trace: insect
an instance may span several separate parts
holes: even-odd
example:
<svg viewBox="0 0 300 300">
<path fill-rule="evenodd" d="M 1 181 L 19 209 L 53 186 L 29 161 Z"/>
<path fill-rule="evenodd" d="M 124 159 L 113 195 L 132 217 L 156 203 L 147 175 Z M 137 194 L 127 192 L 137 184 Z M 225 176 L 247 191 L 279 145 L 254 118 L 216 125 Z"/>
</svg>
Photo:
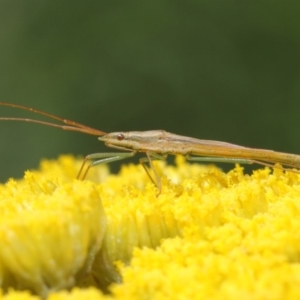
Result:
<svg viewBox="0 0 300 300">
<path fill-rule="evenodd" d="M 107 133 L 76 122 L 58 117 L 42 111 L 21 105 L 3 102 L 0 102 L 0 106 L 7 106 L 20 109 L 25 110 L 51 118 L 65 124 L 64 125 L 32 119 L 22 118 L 0 117 L 0 121 L 22 121 L 56 127 L 64 130 L 75 131 L 98 136 L 99 140 L 104 142 L 106 146 L 112 148 L 123 151 L 122 152 L 95 153 L 86 156 L 79 171 L 77 178 L 84 179 L 91 167 L 101 164 L 120 160 L 134 156 L 138 152 L 143 152 L 146 156 L 139 160 L 151 180 L 157 187 L 160 194 L 162 186 L 161 181 L 154 167 L 152 159 L 166 159 L 168 154 L 175 155 L 182 154 L 190 161 L 213 162 L 219 162 L 247 164 L 257 164 L 272 167 L 277 163 L 283 165 L 285 170 L 290 170 L 298 173 L 300 170 L 293 170 L 288 168 L 296 168 L 300 169 L 300 155 L 286 153 L 269 150 L 245 147 L 225 142 L 206 140 L 202 140 L 178 135 L 161 130 L 142 131 L 120 132 Z M 153 177 L 146 166 L 147 162 L 155 177 Z M 84 170 L 86 162 L 93 160 Z"/>
</svg>

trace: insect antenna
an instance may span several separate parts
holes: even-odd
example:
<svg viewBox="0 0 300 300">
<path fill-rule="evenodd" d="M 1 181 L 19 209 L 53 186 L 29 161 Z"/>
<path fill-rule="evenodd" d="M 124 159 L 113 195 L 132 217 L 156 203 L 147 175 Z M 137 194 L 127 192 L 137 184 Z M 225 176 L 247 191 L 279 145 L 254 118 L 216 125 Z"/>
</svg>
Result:
<svg viewBox="0 0 300 300">
<path fill-rule="evenodd" d="M 80 132 L 92 135 L 101 136 L 106 134 L 105 132 L 95 129 L 68 119 L 64 119 L 43 111 L 28 107 L 21 105 L 8 103 L 6 102 L 0 102 L 0 106 L 5 106 L 22 109 L 23 110 L 30 111 L 37 114 L 45 116 L 63 123 L 67 125 L 62 125 L 54 123 L 43 121 L 33 119 L 23 118 L 4 117 L 0 117 L 0 121 L 23 121 L 27 122 L 40 124 L 48 126 L 55 127 L 65 130 L 74 131 Z"/>
</svg>

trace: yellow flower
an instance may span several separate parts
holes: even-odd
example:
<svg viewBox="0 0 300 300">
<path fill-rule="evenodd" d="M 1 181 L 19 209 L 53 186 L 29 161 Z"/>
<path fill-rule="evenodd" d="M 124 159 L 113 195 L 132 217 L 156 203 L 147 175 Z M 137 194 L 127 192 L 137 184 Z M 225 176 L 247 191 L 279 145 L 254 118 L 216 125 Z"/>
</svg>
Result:
<svg viewBox="0 0 300 300">
<path fill-rule="evenodd" d="M 11 179 L 5 186 L 0 186 L 0 210 L 1 214 L 0 231 L 0 270 L 1 286 L 4 291 L 12 287 L 19 289 L 29 289 L 38 294 L 44 296 L 51 291 L 74 286 L 78 276 L 89 271 L 96 255 L 101 246 L 106 226 L 106 219 L 101 200 L 93 183 L 86 181 L 82 182 L 71 179 L 69 183 L 59 183 L 59 179 L 51 179 L 41 174 L 26 172 L 24 179 L 18 183 Z"/>
<path fill-rule="evenodd" d="M 177 157 L 177 167 L 168 166 L 163 162 L 155 163 L 163 184 L 162 193 L 157 197 L 157 191 L 141 167 L 133 165 L 123 166 L 119 175 L 110 175 L 106 166 L 92 168 L 86 181 L 73 180 L 81 164 L 68 155 L 56 161 L 43 161 L 40 170 L 25 174 L 25 179 L 17 182 L 11 180 L 4 186 L 0 186 L 0 209 L 1 213 L 0 232 L 0 276 L 2 289 L 7 292 L 1 299 L 35 299 L 23 292 L 18 293 L 9 289 L 28 289 L 44 297 L 50 293 L 49 299 L 194 299 L 299 299 L 300 293 L 300 175 L 275 169 L 272 173 L 267 169 L 260 169 L 252 175 L 244 175 L 240 166 L 226 174 L 213 167 L 204 167 L 197 164 L 187 164 L 182 157 Z M 93 288 L 83 289 L 91 285 L 111 294 L 105 295 Z M 70 292 L 55 291 L 78 286 Z"/>
</svg>

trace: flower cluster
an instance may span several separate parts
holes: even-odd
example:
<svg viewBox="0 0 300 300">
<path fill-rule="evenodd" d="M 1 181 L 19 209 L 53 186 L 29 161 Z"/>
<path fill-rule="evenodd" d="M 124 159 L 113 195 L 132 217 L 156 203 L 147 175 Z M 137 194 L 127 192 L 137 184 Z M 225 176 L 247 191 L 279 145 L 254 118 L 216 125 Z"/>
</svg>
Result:
<svg viewBox="0 0 300 300">
<path fill-rule="evenodd" d="M 239 166 L 226 174 L 215 167 L 186 163 L 182 157 L 176 158 L 177 166 L 168 166 L 163 162 L 156 163 L 156 168 L 162 179 L 162 193 L 157 197 L 157 190 L 140 166 L 124 165 L 118 175 L 110 175 L 106 166 L 91 169 L 87 181 L 74 180 L 81 163 L 70 156 L 62 156 L 56 161 L 43 161 L 39 171 L 26 172 L 24 179 L 17 181 L 11 180 L 0 188 L 0 209 L 1 213 L 0 230 L 0 283 L 2 290 L 1 299 L 38 299 L 45 298 L 53 300 L 72 299 L 269 299 L 300 299 L 300 175 L 294 172 L 285 172 L 278 168 L 273 171 L 266 169 L 258 170 L 247 176 Z"/>
</svg>

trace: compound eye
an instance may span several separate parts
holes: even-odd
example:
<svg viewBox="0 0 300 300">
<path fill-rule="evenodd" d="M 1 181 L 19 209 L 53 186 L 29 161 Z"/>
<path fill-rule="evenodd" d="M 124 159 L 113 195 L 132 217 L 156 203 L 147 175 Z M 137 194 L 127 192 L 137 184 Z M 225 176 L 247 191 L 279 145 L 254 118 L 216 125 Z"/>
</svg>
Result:
<svg viewBox="0 0 300 300">
<path fill-rule="evenodd" d="M 118 134 L 117 136 L 117 140 L 121 141 L 125 138 L 123 134 Z"/>
</svg>

